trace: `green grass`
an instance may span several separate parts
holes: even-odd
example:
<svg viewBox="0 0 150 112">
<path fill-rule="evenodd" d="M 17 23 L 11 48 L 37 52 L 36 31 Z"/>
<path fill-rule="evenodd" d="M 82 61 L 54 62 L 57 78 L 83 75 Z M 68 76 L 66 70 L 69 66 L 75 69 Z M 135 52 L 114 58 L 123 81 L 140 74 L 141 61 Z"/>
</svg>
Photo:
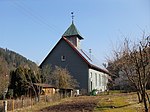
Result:
<svg viewBox="0 0 150 112">
<path fill-rule="evenodd" d="M 141 112 L 142 108 L 141 110 L 142 104 L 138 104 L 138 100 L 136 94 L 134 93 L 126 94 L 128 93 L 118 93 L 116 92 L 110 95 L 105 95 L 99 96 L 99 104 L 98 102 L 97 107 L 95 107 L 94 111 L 97 112 Z"/>
</svg>

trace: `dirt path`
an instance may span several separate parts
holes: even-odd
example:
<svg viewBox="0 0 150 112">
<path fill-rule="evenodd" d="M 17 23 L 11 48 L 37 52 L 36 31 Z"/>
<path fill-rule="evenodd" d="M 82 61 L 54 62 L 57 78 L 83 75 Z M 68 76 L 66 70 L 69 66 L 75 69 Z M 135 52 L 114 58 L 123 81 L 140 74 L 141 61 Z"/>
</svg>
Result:
<svg viewBox="0 0 150 112">
<path fill-rule="evenodd" d="M 81 96 L 79 97 L 75 97 L 61 103 L 57 105 L 55 105 L 48 107 L 45 108 L 40 110 L 40 112 L 92 112 L 95 106 L 97 105 L 98 101 L 98 97 L 86 96 Z"/>
</svg>

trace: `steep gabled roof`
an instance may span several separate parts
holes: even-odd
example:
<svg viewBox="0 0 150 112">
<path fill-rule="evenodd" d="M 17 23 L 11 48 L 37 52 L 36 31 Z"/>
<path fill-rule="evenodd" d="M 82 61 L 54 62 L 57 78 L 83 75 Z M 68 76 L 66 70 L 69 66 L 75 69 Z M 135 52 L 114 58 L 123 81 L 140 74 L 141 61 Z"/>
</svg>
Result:
<svg viewBox="0 0 150 112">
<path fill-rule="evenodd" d="M 101 67 L 89 58 L 89 57 L 86 52 L 85 52 L 81 49 L 79 49 L 72 44 L 66 37 L 62 37 L 50 52 L 43 61 L 40 65 L 41 68 L 42 66 L 42 65 L 49 56 L 60 42 L 63 40 L 78 54 L 84 61 L 89 67 L 89 68 L 97 70 L 103 72 L 107 74 L 110 74 L 105 68 Z"/>
<path fill-rule="evenodd" d="M 108 72 L 108 70 L 101 66 L 101 68 L 99 64 L 97 64 L 97 62 L 89 57 L 88 54 L 81 49 L 79 49 L 76 47 L 68 40 L 64 37 L 62 37 L 70 46 L 71 47 L 72 47 L 75 52 L 88 64 L 89 68 L 90 68 L 103 72 L 107 74 L 111 74 Z"/>
<path fill-rule="evenodd" d="M 72 23 L 70 26 L 65 32 L 62 36 L 65 37 L 76 36 L 80 39 L 84 39 L 83 38 L 80 33 L 75 26 L 73 22 Z"/>
</svg>

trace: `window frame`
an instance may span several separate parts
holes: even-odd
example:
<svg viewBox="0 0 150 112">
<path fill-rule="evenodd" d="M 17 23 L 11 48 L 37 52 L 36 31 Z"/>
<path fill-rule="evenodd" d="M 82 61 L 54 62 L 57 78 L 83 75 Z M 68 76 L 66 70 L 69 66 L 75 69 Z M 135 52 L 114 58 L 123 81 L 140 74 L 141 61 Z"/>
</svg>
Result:
<svg viewBox="0 0 150 112">
<path fill-rule="evenodd" d="M 61 58 L 62 63 L 63 62 L 66 61 L 66 56 L 62 55 Z"/>
</svg>

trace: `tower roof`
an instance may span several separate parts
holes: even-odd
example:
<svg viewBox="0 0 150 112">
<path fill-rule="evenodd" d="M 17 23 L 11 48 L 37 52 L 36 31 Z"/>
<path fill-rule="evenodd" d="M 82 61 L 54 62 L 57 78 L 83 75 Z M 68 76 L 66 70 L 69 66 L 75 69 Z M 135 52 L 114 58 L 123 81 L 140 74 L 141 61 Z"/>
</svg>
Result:
<svg viewBox="0 0 150 112">
<path fill-rule="evenodd" d="M 77 29 L 73 22 L 72 23 L 70 26 L 65 32 L 62 36 L 67 37 L 73 36 L 77 36 L 79 39 L 83 39 L 83 38 Z"/>
</svg>

